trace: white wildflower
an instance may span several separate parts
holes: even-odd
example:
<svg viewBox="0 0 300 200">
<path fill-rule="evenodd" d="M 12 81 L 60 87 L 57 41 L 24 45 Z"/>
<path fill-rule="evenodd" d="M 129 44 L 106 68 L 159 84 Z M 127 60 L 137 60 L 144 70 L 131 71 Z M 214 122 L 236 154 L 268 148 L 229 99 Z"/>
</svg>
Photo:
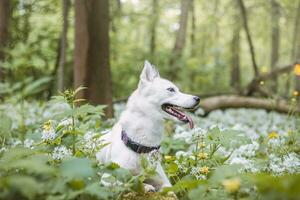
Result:
<svg viewBox="0 0 300 200">
<path fill-rule="evenodd" d="M 192 167 L 190 173 L 195 176 L 197 180 L 203 180 L 207 179 L 207 177 L 201 173 L 199 168 L 197 167 Z"/>
<path fill-rule="evenodd" d="M 270 161 L 269 166 L 269 170 L 275 174 L 276 175 L 281 175 L 284 173 L 289 173 L 291 174 L 300 172 L 300 161 L 299 156 L 295 153 L 289 153 L 289 154 L 284 156 L 282 159 L 273 154 L 272 153 L 269 157 Z"/>
<path fill-rule="evenodd" d="M 33 147 L 34 141 L 35 140 L 30 139 L 25 139 L 24 143 L 24 147 L 32 149 L 35 147 Z"/>
<path fill-rule="evenodd" d="M 49 129 L 51 130 L 43 130 L 41 138 L 43 139 L 41 140 L 47 141 L 51 141 L 55 139 L 56 137 L 56 133 L 54 129 L 52 128 Z"/>
<path fill-rule="evenodd" d="M 281 147 L 285 144 L 285 139 L 281 137 L 280 138 L 276 138 L 270 139 L 268 141 L 268 146 L 272 148 L 276 148 Z"/>
<path fill-rule="evenodd" d="M 294 152 L 289 154 L 285 156 L 284 155 L 284 159 L 282 164 L 288 173 L 292 174 L 295 173 L 299 173 L 300 171 L 300 161 L 299 156 L 295 153 Z"/>
<path fill-rule="evenodd" d="M 67 148 L 64 146 L 57 146 L 59 147 L 55 147 L 52 153 L 52 159 L 56 160 L 60 160 L 66 157 L 71 155 L 71 150 Z"/>
<path fill-rule="evenodd" d="M 184 157 L 188 156 L 189 153 L 187 152 L 181 151 L 177 151 L 175 155 L 176 157 L 177 158 Z"/>
<path fill-rule="evenodd" d="M 60 126 L 70 126 L 72 123 L 72 119 L 70 118 L 66 118 L 68 119 L 64 119 L 57 125 Z"/>
<path fill-rule="evenodd" d="M 162 159 L 161 155 L 158 150 L 154 150 L 150 152 L 147 156 L 148 157 L 146 157 L 149 162 L 150 165 L 155 166 L 159 163 L 160 163 Z"/>
<path fill-rule="evenodd" d="M 103 186 L 108 187 L 122 186 L 123 184 L 123 183 L 115 178 L 115 177 L 108 173 L 103 173 L 101 177 L 100 182 Z"/>
<path fill-rule="evenodd" d="M 256 142 L 251 143 L 253 144 L 248 144 L 240 146 L 240 147 L 233 152 L 232 157 L 243 157 L 241 156 L 249 158 L 250 157 L 254 157 L 256 153 L 256 152 L 259 148 L 259 144 Z"/>
<path fill-rule="evenodd" d="M 15 147 L 22 144 L 21 140 L 17 139 L 14 139 L 11 146 L 14 147 Z"/>
<path fill-rule="evenodd" d="M 253 161 L 250 160 L 243 157 L 234 157 L 230 159 L 229 162 L 230 165 L 241 165 L 242 167 L 241 166 L 241 170 L 240 172 L 244 170 L 247 171 L 253 172 L 257 172 L 260 170 L 258 169 L 254 166 Z"/>
<path fill-rule="evenodd" d="M 5 152 L 8 150 L 4 147 L 3 146 L 0 150 L 0 153 Z"/>
<path fill-rule="evenodd" d="M 100 147 L 104 144 L 104 140 L 100 137 L 102 136 L 97 134 L 97 133 L 90 131 L 89 131 L 83 136 L 84 140 L 82 142 L 84 152 L 91 154 L 95 153 L 94 152 L 99 150 L 99 146 Z"/>
</svg>

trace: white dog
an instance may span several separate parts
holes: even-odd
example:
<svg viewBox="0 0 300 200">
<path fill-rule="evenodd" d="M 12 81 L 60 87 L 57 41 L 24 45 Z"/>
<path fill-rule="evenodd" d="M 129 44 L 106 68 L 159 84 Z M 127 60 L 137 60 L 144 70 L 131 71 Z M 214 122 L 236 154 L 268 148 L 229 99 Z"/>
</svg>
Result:
<svg viewBox="0 0 300 200">
<path fill-rule="evenodd" d="M 138 87 L 133 93 L 128 100 L 126 108 L 121 115 L 119 120 L 112 129 L 112 131 L 103 136 L 104 140 L 110 144 L 97 153 L 97 159 L 102 163 L 114 162 L 118 164 L 122 167 L 130 170 L 135 174 L 139 173 L 141 168 L 140 163 L 140 158 L 141 154 L 147 154 L 154 150 L 158 150 L 162 140 L 164 127 L 163 123 L 166 118 L 177 120 L 185 123 L 189 123 L 190 127 L 193 128 L 193 122 L 191 118 L 184 113 L 181 109 L 193 109 L 198 105 L 200 100 L 198 97 L 182 93 L 179 90 L 174 84 L 167 80 L 161 78 L 154 66 L 147 61 L 145 61 L 144 68 L 140 76 Z M 160 164 L 159 163 L 156 170 L 158 175 L 144 184 L 146 191 L 155 190 L 159 190 L 164 187 L 170 187 L 171 185 L 167 177 Z"/>
</svg>

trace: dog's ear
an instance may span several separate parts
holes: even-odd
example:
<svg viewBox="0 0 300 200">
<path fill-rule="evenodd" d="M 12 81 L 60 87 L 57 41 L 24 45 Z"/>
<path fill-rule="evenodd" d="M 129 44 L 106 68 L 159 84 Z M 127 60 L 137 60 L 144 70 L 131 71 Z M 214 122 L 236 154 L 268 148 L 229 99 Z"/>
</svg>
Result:
<svg viewBox="0 0 300 200">
<path fill-rule="evenodd" d="M 144 67 L 142 72 L 140 76 L 140 81 L 143 82 L 151 82 L 156 78 L 160 77 L 159 74 L 158 70 L 149 62 L 146 60 L 144 63 Z"/>
</svg>

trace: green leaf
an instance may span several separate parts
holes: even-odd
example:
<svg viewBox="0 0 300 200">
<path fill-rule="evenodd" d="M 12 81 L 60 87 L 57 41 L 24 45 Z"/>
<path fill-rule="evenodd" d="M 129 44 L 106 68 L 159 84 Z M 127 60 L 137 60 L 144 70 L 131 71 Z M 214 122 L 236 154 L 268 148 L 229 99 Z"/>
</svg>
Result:
<svg viewBox="0 0 300 200">
<path fill-rule="evenodd" d="M 6 163 L 13 162 L 18 159 L 19 159 L 32 155 L 36 153 L 34 150 L 28 148 L 24 148 L 16 147 L 18 148 L 13 148 L 8 151 L 4 153 L 0 160 L 0 168 L 4 167 Z"/>
<path fill-rule="evenodd" d="M 48 87 L 49 82 L 53 80 L 52 79 L 51 77 L 43 77 L 39 79 L 38 79 L 31 83 L 25 86 L 25 89 L 24 87 L 22 94 L 23 92 L 23 97 L 25 97 L 33 95 L 38 93 L 44 90 Z"/>
<path fill-rule="evenodd" d="M 212 185 L 216 185 L 220 184 L 220 182 L 227 178 L 237 176 L 238 174 L 238 170 L 240 167 L 240 165 L 233 165 L 227 166 L 229 165 L 224 165 L 217 168 L 216 169 L 213 173 L 209 180 L 209 183 Z"/>
<path fill-rule="evenodd" d="M 199 184 L 203 184 L 207 181 L 201 180 L 196 180 L 193 176 L 189 175 L 187 175 L 181 179 L 173 186 L 169 188 L 165 188 L 164 191 L 164 192 L 173 191 L 177 193 L 182 191 L 189 190 L 196 188 Z"/>
<path fill-rule="evenodd" d="M 87 194 L 92 195 L 90 196 L 97 197 L 99 199 L 111 199 L 112 196 L 110 188 L 107 188 L 101 187 L 99 183 L 98 182 L 94 182 L 96 183 L 93 183 L 89 185 L 84 189 L 84 193 Z"/>
<path fill-rule="evenodd" d="M 31 156 L 20 159 L 17 159 L 11 162 L 6 163 L 3 167 L 4 169 L 9 170 L 15 169 L 24 170 L 27 172 L 34 174 L 37 174 L 50 175 L 55 173 L 55 169 L 49 165 L 47 164 L 48 160 L 48 157 L 45 155 L 31 155 Z"/>
<path fill-rule="evenodd" d="M 5 181 L 10 192 L 14 191 L 15 190 L 19 192 L 22 196 L 28 199 L 34 199 L 36 195 L 41 194 L 43 191 L 43 184 L 40 183 L 36 181 L 33 177 L 20 175 L 13 175 L 5 178 Z"/>
<path fill-rule="evenodd" d="M 0 113 L 0 136 L 9 137 L 10 135 L 10 133 L 12 125 L 12 120 L 9 118 L 11 117 L 9 117 L 3 113 Z"/>
<path fill-rule="evenodd" d="M 178 172 L 178 165 L 176 163 L 172 162 L 173 163 L 168 164 L 168 166 L 167 170 L 168 174 L 172 174 L 170 175 L 175 174 Z"/>
<path fill-rule="evenodd" d="M 86 158 L 82 158 L 70 157 L 63 160 L 61 165 L 60 167 L 60 171 L 62 175 L 70 179 L 85 179 L 89 177 L 91 177 L 95 175 L 95 170 L 93 167 L 93 162 L 90 160 Z"/>
</svg>

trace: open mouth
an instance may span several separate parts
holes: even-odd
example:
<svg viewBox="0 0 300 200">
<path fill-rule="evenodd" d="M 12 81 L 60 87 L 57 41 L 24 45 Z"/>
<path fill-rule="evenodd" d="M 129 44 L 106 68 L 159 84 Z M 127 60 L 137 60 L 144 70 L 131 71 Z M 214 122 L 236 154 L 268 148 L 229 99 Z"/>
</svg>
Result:
<svg viewBox="0 0 300 200">
<path fill-rule="evenodd" d="M 175 117 L 180 121 L 184 122 L 185 123 L 189 123 L 190 128 L 192 129 L 194 126 L 194 124 L 192 118 L 186 114 L 181 110 L 185 109 L 183 110 L 190 110 L 195 108 L 185 108 L 178 106 L 166 103 L 161 106 L 162 110 L 163 110 L 170 115 Z"/>
</svg>

